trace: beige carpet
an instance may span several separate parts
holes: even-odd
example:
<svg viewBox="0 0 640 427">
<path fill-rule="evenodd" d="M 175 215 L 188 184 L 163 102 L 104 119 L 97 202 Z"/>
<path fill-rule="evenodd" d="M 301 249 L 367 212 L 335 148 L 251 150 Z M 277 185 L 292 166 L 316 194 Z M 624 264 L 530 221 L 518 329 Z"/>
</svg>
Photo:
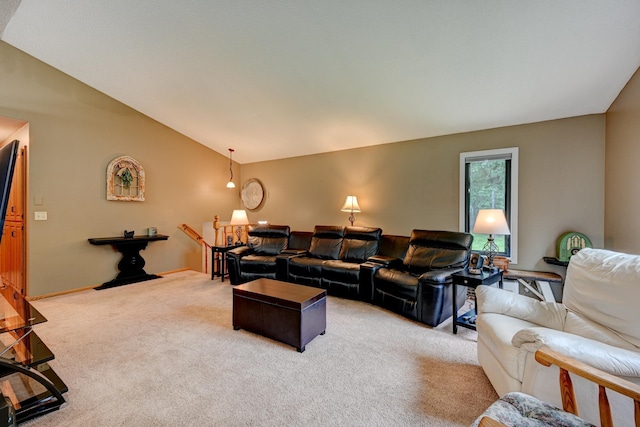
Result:
<svg viewBox="0 0 640 427">
<path fill-rule="evenodd" d="M 327 301 L 327 332 L 307 345 L 305 353 L 298 353 L 294 348 L 243 330 L 234 331 L 232 327 L 232 288 L 228 282 L 212 281 L 203 273 L 185 271 L 151 281 L 100 291 L 91 290 L 37 301 L 33 304 L 48 318 L 48 322 L 35 327 L 36 332 L 57 356 L 50 364 L 68 385 L 67 402 L 60 410 L 24 424 L 30 426 L 303 426 L 467 426 L 497 398 L 477 361 L 475 332 L 462 328 L 457 336 L 451 333 L 451 319 L 436 328 L 430 328 L 366 303 L 331 297 Z"/>
</svg>

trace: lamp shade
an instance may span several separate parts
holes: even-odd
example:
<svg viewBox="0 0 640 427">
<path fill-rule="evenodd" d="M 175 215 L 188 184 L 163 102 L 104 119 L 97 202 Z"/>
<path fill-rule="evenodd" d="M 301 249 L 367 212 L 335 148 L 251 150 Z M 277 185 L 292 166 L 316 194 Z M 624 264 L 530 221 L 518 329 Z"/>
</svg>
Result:
<svg viewBox="0 0 640 427">
<path fill-rule="evenodd" d="M 249 224 L 247 214 L 245 210 L 234 210 L 229 224 L 232 225 L 245 225 Z"/>
<path fill-rule="evenodd" d="M 510 235 L 510 230 L 507 223 L 503 210 L 499 209 L 481 209 L 478 213 L 472 233 L 481 234 L 506 235 Z"/>
<path fill-rule="evenodd" d="M 351 196 L 347 196 L 346 200 L 342 208 L 341 207 L 341 211 L 346 212 L 361 212 L 361 210 L 358 204 L 357 198 L 358 197 L 354 196 L 349 195 Z"/>
</svg>

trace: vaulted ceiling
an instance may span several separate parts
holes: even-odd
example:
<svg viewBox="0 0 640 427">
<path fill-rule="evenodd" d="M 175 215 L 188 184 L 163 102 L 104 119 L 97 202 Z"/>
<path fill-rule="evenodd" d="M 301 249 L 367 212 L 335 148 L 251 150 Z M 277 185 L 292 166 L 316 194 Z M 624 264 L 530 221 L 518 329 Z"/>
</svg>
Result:
<svg viewBox="0 0 640 427">
<path fill-rule="evenodd" d="M 640 64 L 640 2 L 604 0 L 471 1 L 387 0 L 134 0 L 86 1 L 68 0 L 5 0 L 0 6 L 0 39 L 222 154 L 234 147 L 234 160 L 247 163 L 469 131 L 605 112 Z"/>
</svg>

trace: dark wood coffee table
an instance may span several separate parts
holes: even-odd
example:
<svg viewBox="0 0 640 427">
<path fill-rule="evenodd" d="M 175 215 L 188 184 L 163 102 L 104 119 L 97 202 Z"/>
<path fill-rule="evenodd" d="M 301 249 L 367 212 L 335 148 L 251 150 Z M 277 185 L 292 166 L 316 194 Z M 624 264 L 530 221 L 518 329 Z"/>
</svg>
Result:
<svg viewBox="0 0 640 427">
<path fill-rule="evenodd" d="M 233 288 L 233 330 L 243 329 L 295 346 L 298 352 L 303 352 L 307 343 L 319 335 L 324 335 L 326 328 L 326 290 L 312 287 L 293 284 L 265 278 L 261 278 L 248 283 L 239 285 Z"/>
</svg>

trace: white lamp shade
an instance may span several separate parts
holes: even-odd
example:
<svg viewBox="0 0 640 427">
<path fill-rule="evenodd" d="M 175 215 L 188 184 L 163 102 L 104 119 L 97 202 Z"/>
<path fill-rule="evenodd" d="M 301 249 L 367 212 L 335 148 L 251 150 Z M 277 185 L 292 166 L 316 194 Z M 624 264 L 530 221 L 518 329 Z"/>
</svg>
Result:
<svg viewBox="0 0 640 427">
<path fill-rule="evenodd" d="M 345 203 L 341 210 L 341 211 L 346 212 L 361 212 L 361 210 L 358 204 L 357 197 L 355 196 L 347 196 Z"/>
<path fill-rule="evenodd" d="M 249 224 L 247 214 L 245 210 L 234 210 L 229 224 L 232 225 L 245 225 Z"/>
<path fill-rule="evenodd" d="M 235 188 L 235 183 L 234 185 L 233 181 L 229 181 L 226 186 L 226 187 L 231 189 L 234 188 Z"/>
<path fill-rule="evenodd" d="M 481 234 L 506 235 L 510 235 L 510 230 L 507 223 L 503 210 L 499 209 L 481 209 L 478 213 L 472 233 Z"/>
</svg>

